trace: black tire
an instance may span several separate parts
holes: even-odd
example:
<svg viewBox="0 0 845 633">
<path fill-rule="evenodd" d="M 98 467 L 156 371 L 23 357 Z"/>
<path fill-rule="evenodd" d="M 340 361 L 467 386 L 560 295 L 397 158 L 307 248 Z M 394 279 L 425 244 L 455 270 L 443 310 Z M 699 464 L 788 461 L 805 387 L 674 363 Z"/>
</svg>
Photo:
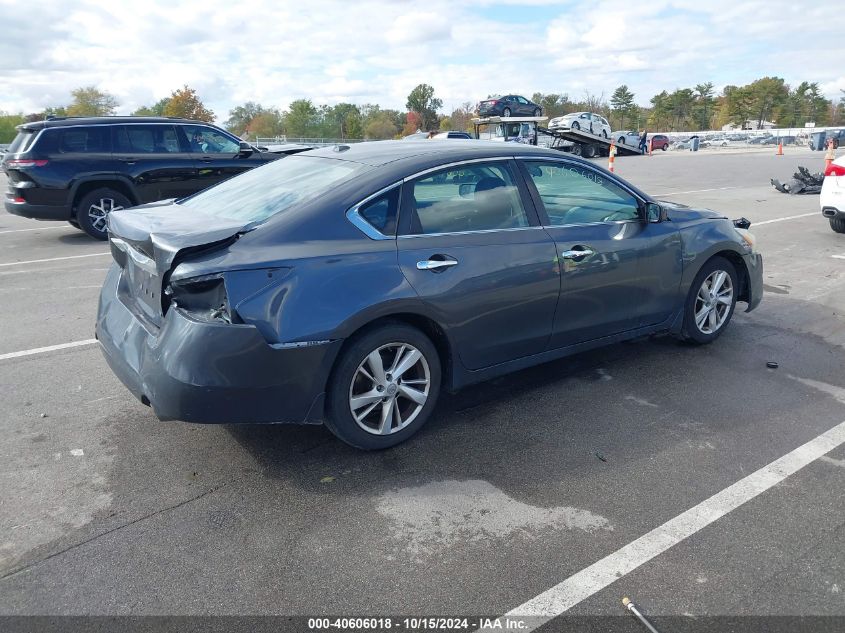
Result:
<svg viewBox="0 0 845 633">
<path fill-rule="evenodd" d="M 624 137 L 620 137 L 617 139 L 617 143 L 620 144 L 625 144 L 625 139 Z"/>
<path fill-rule="evenodd" d="M 682 338 L 690 343 L 701 345 L 710 343 L 717 338 L 727 329 L 735 309 L 738 290 L 738 278 L 736 270 L 733 264 L 723 257 L 715 256 L 705 263 L 694 279 L 684 304 L 684 318 L 682 332 Z M 717 329 L 711 332 L 704 332 L 697 326 L 695 318 L 695 310 L 699 292 L 705 280 L 718 271 L 726 272 L 730 280 L 732 290 L 731 301 L 724 319 Z"/>
<path fill-rule="evenodd" d="M 581 156 L 582 154 L 582 146 L 577 143 L 572 146 L 571 153 L 576 156 Z"/>
<path fill-rule="evenodd" d="M 542 116 L 542 111 L 540 108 L 536 108 L 534 111 L 533 115 L 534 117 L 538 117 Z"/>
<path fill-rule="evenodd" d="M 78 230 L 82 230 L 79 225 L 77 221 L 74 219 L 69 219 L 68 222 L 70 225 Z"/>
<path fill-rule="evenodd" d="M 583 146 L 581 154 L 584 158 L 592 158 L 596 156 L 596 146 L 592 144 L 588 144 Z"/>
<path fill-rule="evenodd" d="M 845 233 L 845 218 L 829 218 L 829 222 L 832 230 L 837 233 Z"/>
<path fill-rule="evenodd" d="M 602 132 L 602 137 L 605 139 L 609 138 L 608 137 L 607 131 L 603 129 Z"/>
<path fill-rule="evenodd" d="M 580 130 L 580 124 L 576 121 L 575 121 L 571 124 L 570 128 L 573 130 Z"/>
<path fill-rule="evenodd" d="M 428 337 L 416 328 L 400 323 L 388 323 L 366 331 L 350 340 L 335 365 L 327 388 L 326 425 L 332 433 L 342 441 L 354 447 L 364 450 L 377 450 L 389 448 L 406 440 L 419 431 L 429 418 L 436 405 L 440 390 L 442 371 L 437 350 Z M 375 434 L 363 429 L 353 416 L 350 400 L 359 367 L 371 353 L 390 344 L 411 345 L 419 351 L 427 364 L 429 374 L 428 397 L 415 417 L 406 427 L 384 435 Z"/>
<path fill-rule="evenodd" d="M 663 144 L 662 149 L 662 151 L 666 151 L 668 148 L 668 144 Z"/>
<path fill-rule="evenodd" d="M 123 209 L 133 206 L 131 201 L 120 192 L 107 188 L 101 188 L 90 192 L 81 198 L 77 206 L 76 219 L 80 229 L 92 237 L 99 240 L 106 240 L 108 236 L 105 220 L 109 211 Z"/>
<path fill-rule="evenodd" d="M 502 116 L 505 117 L 509 117 L 511 116 L 511 112 L 510 108 L 507 108 L 507 107 L 503 109 L 503 112 Z"/>
</svg>

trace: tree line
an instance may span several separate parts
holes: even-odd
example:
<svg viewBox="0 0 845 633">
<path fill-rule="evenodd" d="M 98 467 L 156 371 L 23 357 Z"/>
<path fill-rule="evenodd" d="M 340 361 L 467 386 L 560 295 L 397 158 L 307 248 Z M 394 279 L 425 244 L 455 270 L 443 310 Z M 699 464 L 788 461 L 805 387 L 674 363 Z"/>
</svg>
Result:
<svg viewBox="0 0 845 633">
<path fill-rule="evenodd" d="M 651 97 L 647 107 L 637 105 L 635 95 L 626 84 L 616 88 L 609 99 L 586 92 L 583 98 L 575 100 L 564 93 L 534 93 L 530 98 L 543 108 L 544 115 L 551 118 L 582 110 L 600 113 L 610 121 L 614 130 L 632 129 L 668 132 L 715 129 L 731 124 L 774 122 L 777 127 L 803 127 L 806 122 L 814 122 L 816 126 L 845 125 L 845 89 L 837 102 L 823 97 L 817 82 L 804 82 L 792 87 L 779 77 L 764 77 L 743 86 L 728 85 L 717 95 L 712 81 L 668 92 L 664 90 Z M 296 138 L 383 139 L 396 138 L 419 131 L 471 130 L 477 103 L 465 102 L 447 114 L 442 112 L 443 103 L 431 85 L 423 83 L 415 87 L 408 95 L 404 111 L 382 108 L 377 104 L 339 103 L 335 105 L 315 105 L 311 99 L 296 99 L 286 109 L 249 102 L 232 108 L 222 125 L 235 134 L 246 139 L 286 137 Z M 8 143 L 14 138 L 16 125 L 53 116 L 105 116 L 115 114 L 120 104 L 116 98 L 93 85 L 73 89 L 69 105 L 26 115 L 0 113 L 0 143 Z M 152 105 L 142 107 L 131 113 L 135 116 L 169 116 L 214 122 L 216 114 L 205 106 L 195 90 L 186 85 Z"/>
</svg>

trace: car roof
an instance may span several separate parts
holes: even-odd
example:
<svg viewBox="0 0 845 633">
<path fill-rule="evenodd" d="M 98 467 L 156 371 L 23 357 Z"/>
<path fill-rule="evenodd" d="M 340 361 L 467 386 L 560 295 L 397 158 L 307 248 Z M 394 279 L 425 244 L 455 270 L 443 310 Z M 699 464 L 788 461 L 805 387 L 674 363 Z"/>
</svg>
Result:
<svg viewBox="0 0 845 633">
<path fill-rule="evenodd" d="M 100 125 L 134 123 L 177 123 L 200 124 L 218 127 L 213 124 L 201 121 L 172 117 L 123 116 L 110 116 L 108 117 L 57 117 L 44 120 L 25 123 L 21 124 L 18 128 L 34 129 L 86 125 Z"/>
<path fill-rule="evenodd" d="M 435 157 L 442 159 L 443 163 L 481 158 L 520 155 L 533 155 L 560 158 L 564 157 L 560 151 L 547 149 L 523 144 L 504 144 L 500 142 L 474 140 L 468 143 L 466 139 L 445 139 L 437 143 L 410 143 L 399 141 L 376 141 L 326 147 L 309 152 L 307 156 L 318 156 L 361 163 L 371 166 L 379 166 L 398 161 L 408 161 L 411 168 L 415 162 L 428 163 Z"/>
</svg>

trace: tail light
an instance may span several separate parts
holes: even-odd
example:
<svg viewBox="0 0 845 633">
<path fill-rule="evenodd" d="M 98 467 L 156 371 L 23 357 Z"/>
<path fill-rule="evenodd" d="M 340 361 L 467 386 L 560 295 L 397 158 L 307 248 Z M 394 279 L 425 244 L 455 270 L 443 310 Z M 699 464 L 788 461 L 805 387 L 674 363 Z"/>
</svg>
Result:
<svg viewBox="0 0 845 633">
<path fill-rule="evenodd" d="M 825 176 L 835 176 L 839 177 L 841 176 L 845 176 L 845 166 L 834 164 L 836 163 L 831 163 L 826 169 L 824 173 Z"/>
<path fill-rule="evenodd" d="M 227 323 L 242 323 L 237 314 L 230 308 L 223 277 L 215 274 L 198 277 L 190 278 L 171 283 L 165 292 L 165 302 L 181 309 L 197 320 L 208 322 Z"/>
<path fill-rule="evenodd" d="M 38 159 L 39 160 L 31 159 L 10 159 L 5 162 L 6 167 L 11 168 L 17 168 L 40 167 L 44 166 L 48 164 L 48 160 Z"/>
</svg>

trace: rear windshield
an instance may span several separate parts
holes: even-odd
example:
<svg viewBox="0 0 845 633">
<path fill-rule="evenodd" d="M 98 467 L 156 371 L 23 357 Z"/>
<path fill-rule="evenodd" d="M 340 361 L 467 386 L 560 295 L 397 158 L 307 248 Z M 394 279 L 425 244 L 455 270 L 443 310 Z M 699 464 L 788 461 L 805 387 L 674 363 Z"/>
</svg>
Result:
<svg viewBox="0 0 845 633">
<path fill-rule="evenodd" d="M 235 177 L 178 202 L 182 206 L 203 214 L 251 222 L 260 222 L 284 211 L 299 203 L 316 198 L 371 167 L 359 163 L 319 157 L 309 157 L 300 155 L 283 158 Z"/>
<path fill-rule="evenodd" d="M 36 130 L 26 129 L 21 129 L 11 144 L 8 150 L 8 153 L 20 153 L 28 151 L 36 135 Z"/>
</svg>

